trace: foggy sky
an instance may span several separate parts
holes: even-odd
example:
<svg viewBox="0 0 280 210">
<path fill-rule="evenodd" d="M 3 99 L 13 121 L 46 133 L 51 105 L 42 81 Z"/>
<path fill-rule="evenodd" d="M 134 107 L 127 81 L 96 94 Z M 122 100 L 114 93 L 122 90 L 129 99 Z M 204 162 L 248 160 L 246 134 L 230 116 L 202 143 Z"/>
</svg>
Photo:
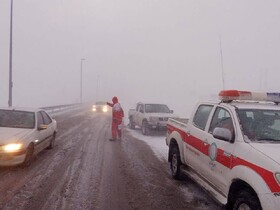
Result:
<svg viewBox="0 0 280 210">
<path fill-rule="evenodd" d="M 115 94 L 128 109 L 139 101 L 158 102 L 166 103 L 179 115 L 188 115 L 194 104 L 202 99 L 207 99 L 223 89 L 220 46 L 222 50 L 223 59 L 224 85 L 225 89 L 238 89 L 256 91 L 280 91 L 279 82 L 280 70 L 280 2 L 276 0 L 158 0 L 14 0 L 13 55 L 13 105 L 38 107 L 63 104 L 78 103 L 80 99 L 80 71 L 81 57 L 86 59 L 83 63 L 83 101 L 110 100 Z M 9 40 L 10 0 L 0 0 L 0 106 L 8 106 Z"/>
</svg>

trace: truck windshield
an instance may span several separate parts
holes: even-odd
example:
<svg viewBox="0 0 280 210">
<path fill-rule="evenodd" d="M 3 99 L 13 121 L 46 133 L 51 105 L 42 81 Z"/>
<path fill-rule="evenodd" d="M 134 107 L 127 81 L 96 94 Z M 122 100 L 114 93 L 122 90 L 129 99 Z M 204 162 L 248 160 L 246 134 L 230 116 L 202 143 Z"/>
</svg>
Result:
<svg viewBox="0 0 280 210">
<path fill-rule="evenodd" d="M 146 104 L 145 107 L 145 112 L 148 113 L 170 113 L 170 110 L 167 105 L 161 104 Z"/>
<path fill-rule="evenodd" d="M 240 109 L 236 111 L 240 120 L 241 127 L 244 136 L 253 141 L 272 143 L 280 143 L 280 111 L 278 110 L 269 110 L 249 109 Z"/>
<path fill-rule="evenodd" d="M 20 111 L 10 110 L 0 110 L 0 127 L 22 128 L 24 128 L 33 129 L 35 126 L 35 113 L 33 112 Z"/>
</svg>

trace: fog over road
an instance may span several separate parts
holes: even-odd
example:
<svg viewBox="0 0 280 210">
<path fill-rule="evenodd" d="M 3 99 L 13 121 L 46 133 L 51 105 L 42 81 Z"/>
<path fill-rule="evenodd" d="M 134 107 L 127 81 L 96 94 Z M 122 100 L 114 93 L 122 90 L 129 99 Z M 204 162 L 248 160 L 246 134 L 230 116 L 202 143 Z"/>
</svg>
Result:
<svg viewBox="0 0 280 210">
<path fill-rule="evenodd" d="M 183 181 L 175 181 L 170 176 L 168 162 L 158 159 L 148 145 L 132 136 L 128 130 L 124 129 L 124 138 L 115 142 L 109 141 L 110 135 L 110 115 L 92 113 L 90 109 L 85 109 L 59 115 L 55 118 L 58 123 L 58 132 L 54 149 L 44 151 L 37 156 L 29 167 L 25 168 L 19 167 L 10 167 L 0 168 L 0 209 L 81 209 L 124 210 L 136 209 L 140 210 L 159 209 L 219 209 L 218 205 L 210 198 L 195 184 L 187 178 Z"/>
</svg>

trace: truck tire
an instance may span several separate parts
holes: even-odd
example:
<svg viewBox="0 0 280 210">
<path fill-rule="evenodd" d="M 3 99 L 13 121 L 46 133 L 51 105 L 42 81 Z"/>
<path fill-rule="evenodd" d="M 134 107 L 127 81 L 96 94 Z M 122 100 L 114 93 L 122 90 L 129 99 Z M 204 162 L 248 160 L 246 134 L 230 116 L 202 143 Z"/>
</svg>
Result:
<svg viewBox="0 0 280 210">
<path fill-rule="evenodd" d="M 143 136 L 144 135 L 148 135 L 149 133 L 149 129 L 147 125 L 147 121 L 145 119 L 142 123 L 142 127 L 141 128 Z"/>
<path fill-rule="evenodd" d="M 135 129 L 135 125 L 131 116 L 129 119 L 129 128 L 131 129 Z"/>
<path fill-rule="evenodd" d="M 250 210 L 260 210 L 262 209 L 259 201 L 256 195 L 248 189 L 244 189 L 244 190 L 239 191 L 238 196 L 237 194 L 236 198 L 233 203 L 233 210 L 243 210 L 241 209 Z"/>
<path fill-rule="evenodd" d="M 175 146 L 171 148 L 171 158 L 170 165 L 172 178 L 177 180 L 180 179 L 180 175 L 181 173 L 180 168 L 182 164 L 180 159 L 180 155 L 179 150 L 177 146 Z"/>
</svg>

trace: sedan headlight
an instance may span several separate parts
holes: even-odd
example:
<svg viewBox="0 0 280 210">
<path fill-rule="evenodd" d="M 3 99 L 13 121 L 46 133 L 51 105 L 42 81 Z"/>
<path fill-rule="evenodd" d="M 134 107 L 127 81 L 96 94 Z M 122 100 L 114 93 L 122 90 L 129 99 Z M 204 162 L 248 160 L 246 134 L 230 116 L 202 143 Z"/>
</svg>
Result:
<svg viewBox="0 0 280 210">
<path fill-rule="evenodd" d="M 275 177 L 278 182 L 279 185 L 280 183 L 280 173 L 278 171 L 276 174 L 275 172 Z"/>
<path fill-rule="evenodd" d="M 96 106 L 93 106 L 92 108 L 92 112 L 93 110 L 95 113 L 96 109 Z"/>
<path fill-rule="evenodd" d="M 11 144 L 3 145 L 1 148 L 2 151 L 10 153 L 11 152 L 15 152 L 19 151 L 22 147 L 22 144 L 18 143 L 15 143 Z"/>
</svg>

